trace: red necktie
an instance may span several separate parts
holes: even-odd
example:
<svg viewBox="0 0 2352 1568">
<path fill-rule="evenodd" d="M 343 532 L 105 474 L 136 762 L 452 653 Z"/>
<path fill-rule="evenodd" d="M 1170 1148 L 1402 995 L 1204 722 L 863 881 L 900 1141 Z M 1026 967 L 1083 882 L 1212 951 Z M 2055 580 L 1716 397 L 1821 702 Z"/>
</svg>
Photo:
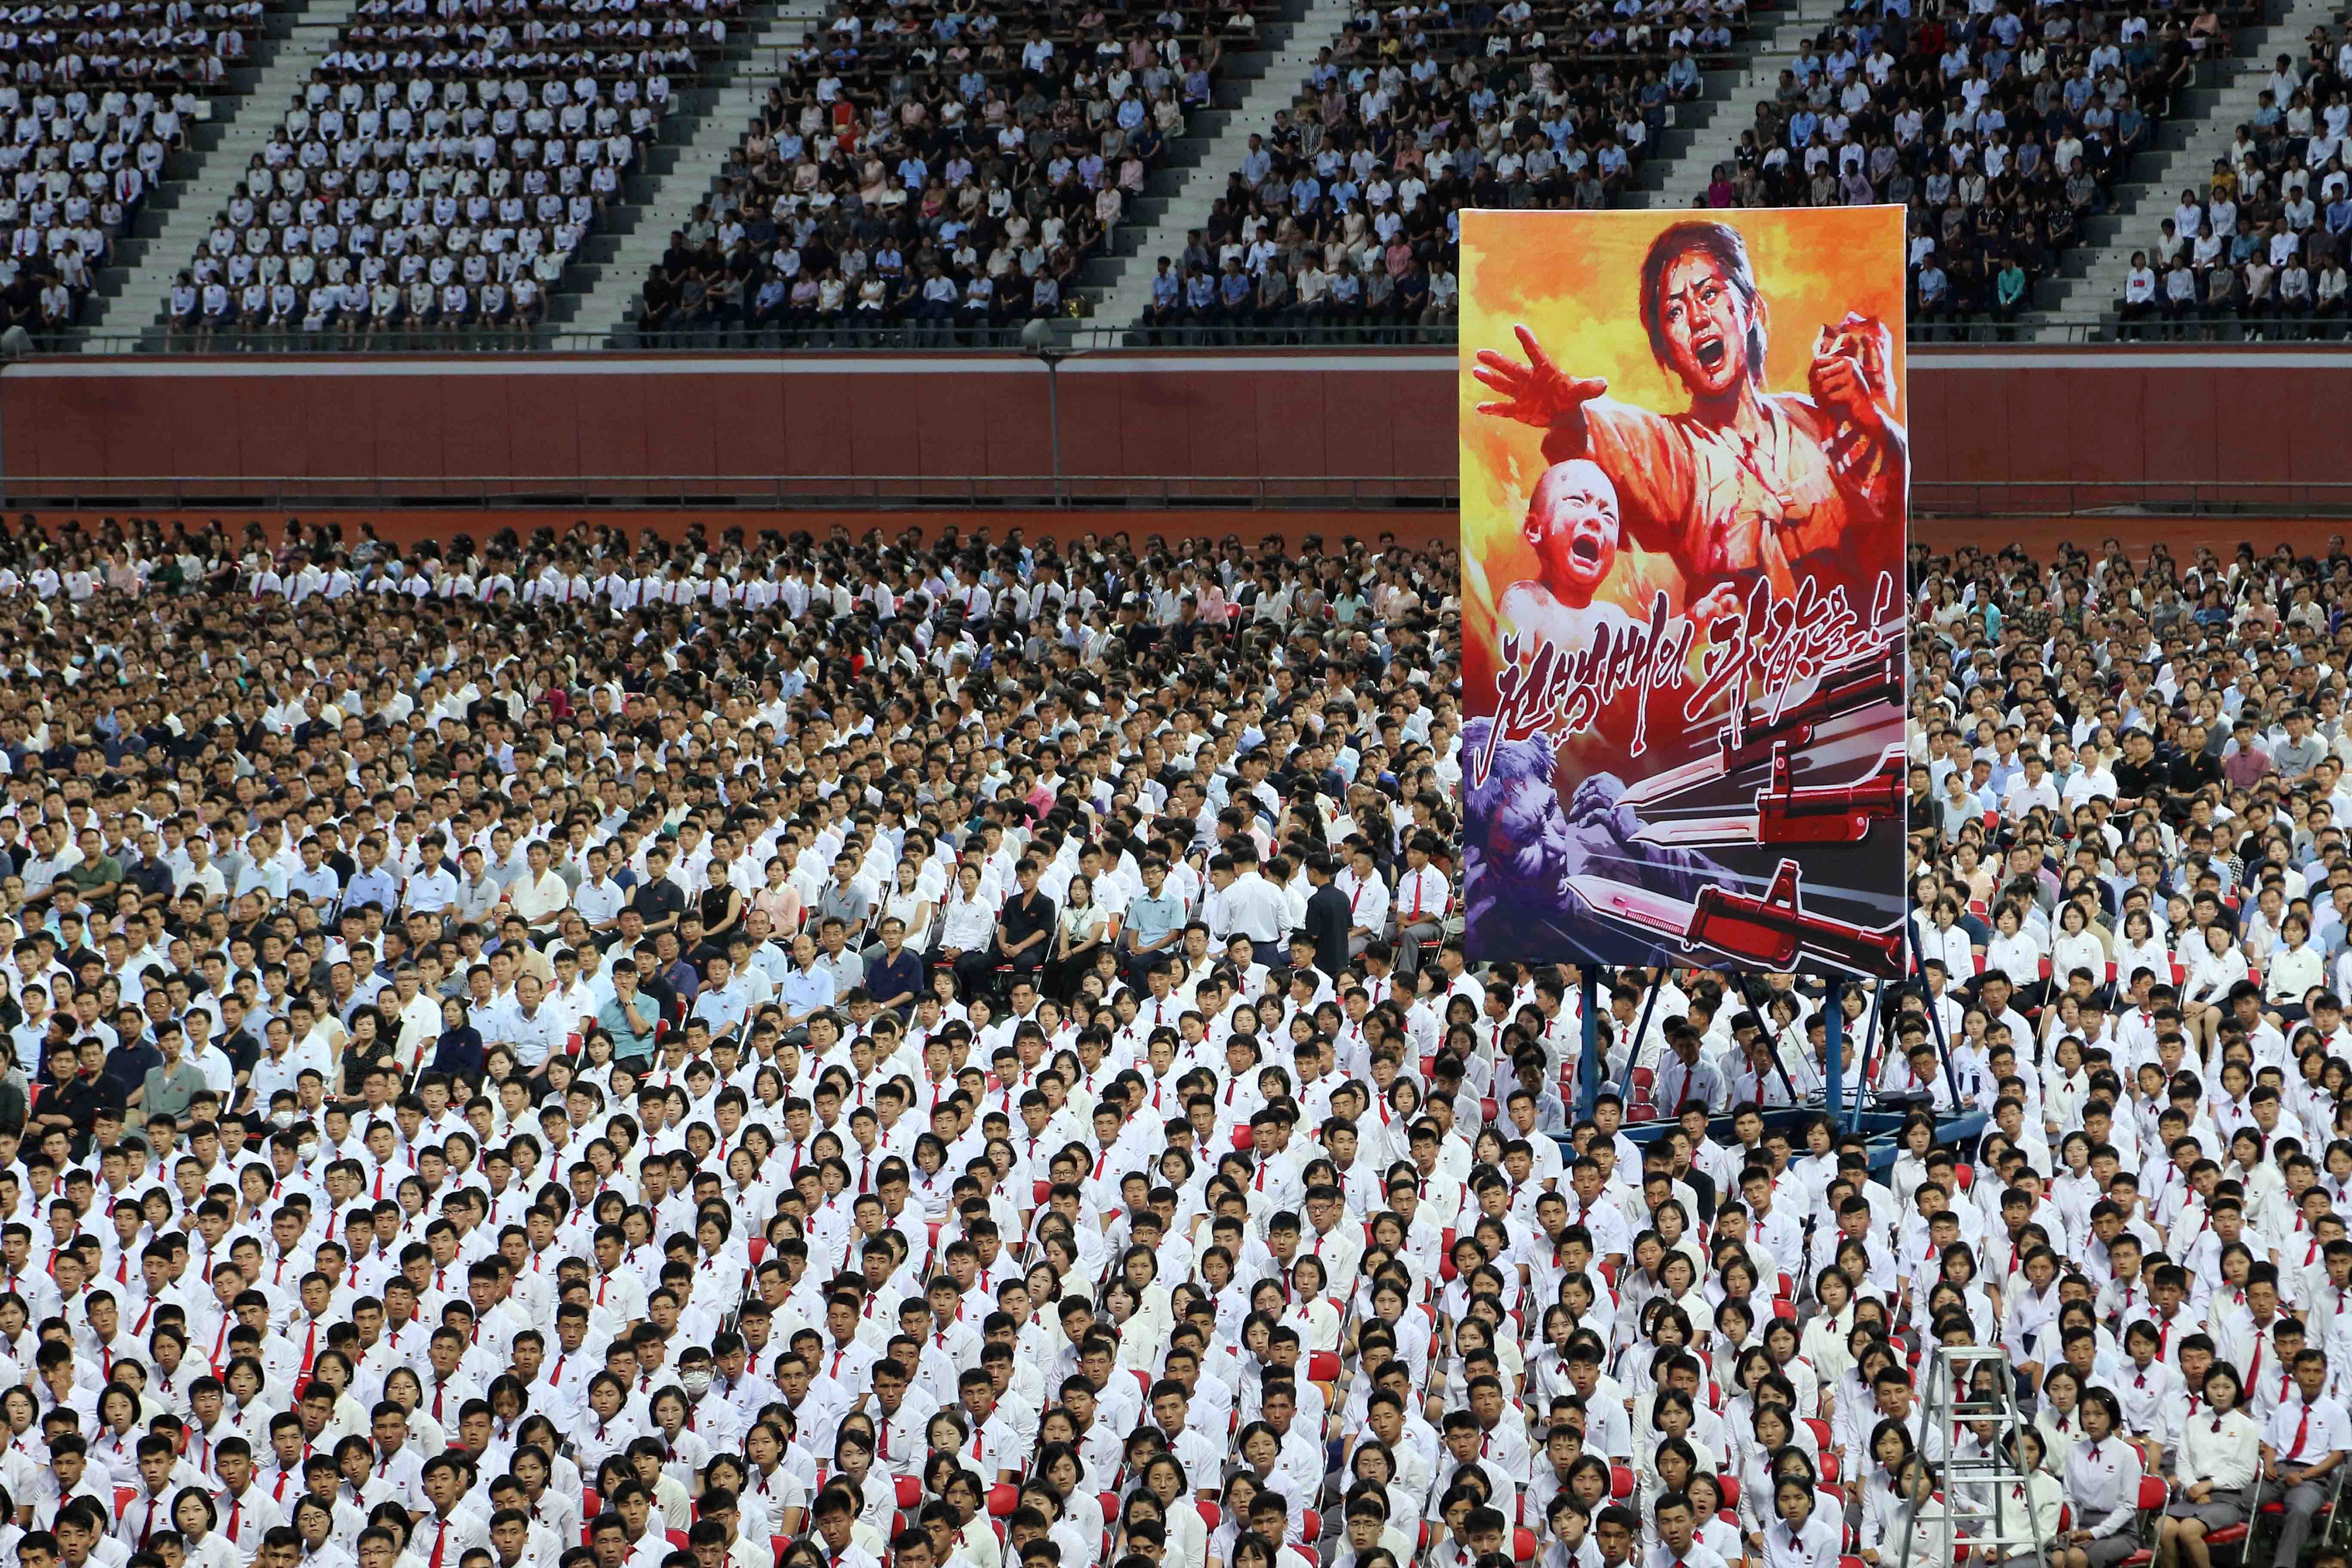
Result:
<svg viewBox="0 0 2352 1568">
<path fill-rule="evenodd" d="M 2291 1460 L 2298 1457 L 2305 1440 L 2311 1418 L 2310 1406 L 2306 1404 L 2304 1408 L 2293 1444 L 2286 1457 Z"/>
<path fill-rule="evenodd" d="M 435 1543 L 428 1563 L 428 1568 L 442 1568 L 443 1559 L 448 1525 L 446 1520 L 436 1521 L 436 1532 Z"/>
<path fill-rule="evenodd" d="M 241 1500 L 233 1497 L 226 1535 L 231 1543 L 235 1544 L 238 1533 L 241 1518 Z"/>
</svg>

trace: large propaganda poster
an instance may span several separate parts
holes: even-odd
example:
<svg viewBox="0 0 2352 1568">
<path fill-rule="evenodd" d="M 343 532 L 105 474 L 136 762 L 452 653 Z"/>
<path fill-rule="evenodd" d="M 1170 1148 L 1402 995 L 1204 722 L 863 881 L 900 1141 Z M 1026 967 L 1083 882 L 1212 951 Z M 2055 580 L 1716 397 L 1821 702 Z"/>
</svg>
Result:
<svg viewBox="0 0 2352 1568">
<path fill-rule="evenodd" d="M 1473 960 L 1627 963 L 1693 963 L 1873 978 L 1903 974 L 1904 584 L 1908 450 L 1905 422 L 1903 211 L 1892 206 L 1707 212 L 1466 212 L 1462 218 L 1460 427 L 1464 560 L 1465 943 Z"/>
</svg>

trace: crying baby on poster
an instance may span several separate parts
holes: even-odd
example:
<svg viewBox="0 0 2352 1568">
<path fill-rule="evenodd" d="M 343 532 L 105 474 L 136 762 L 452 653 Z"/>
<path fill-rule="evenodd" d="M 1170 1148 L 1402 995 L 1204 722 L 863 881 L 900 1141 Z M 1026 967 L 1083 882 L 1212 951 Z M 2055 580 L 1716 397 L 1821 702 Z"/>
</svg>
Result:
<svg viewBox="0 0 2352 1568">
<path fill-rule="evenodd" d="M 1473 374 L 1496 396 L 1477 412 L 1540 427 L 1547 466 L 1532 494 L 1521 533 L 1540 563 L 1537 577 L 1509 584 L 1496 601 L 1496 709 L 1465 728 L 1465 807 L 1474 837 L 1471 922 L 1482 903 L 1548 895 L 1588 861 L 1606 861 L 1611 874 L 1682 893 L 1722 874 L 1706 856 L 1646 844 L 1615 773 L 1589 768 L 1563 786 L 1553 780 L 1557 748 L 1586 735 L 1637 780 L 1652 747 L 1653 708 L 1676 744 L 1738 730 L 1750 709 L 1769 722 L 1825 674 L 1874 657 L 1899 634 L 1899 569 L 1908 452 L 1892 384 L 1892 337 L 1883 323 L 1853 314 L 1818 336 L 1804 395 L 1765 390 L 1766 311 L 1738 231 L 1704 221 L 1675 224 L 1656 237 L 1641 269 L 1641 312 L 1654 354 L 1690 395 L 1686 411 L 1666 416 L 1605 398 L 1606 382 L 1561 372 L 1526 326 L 1517 330 L 1523 358 L 1484 349 Z M 1684 604 L 1659 589 L 1638 617 L 1601 594 L 1624 543 L 1667 556 L 1682 580 Z"/>
</svg>

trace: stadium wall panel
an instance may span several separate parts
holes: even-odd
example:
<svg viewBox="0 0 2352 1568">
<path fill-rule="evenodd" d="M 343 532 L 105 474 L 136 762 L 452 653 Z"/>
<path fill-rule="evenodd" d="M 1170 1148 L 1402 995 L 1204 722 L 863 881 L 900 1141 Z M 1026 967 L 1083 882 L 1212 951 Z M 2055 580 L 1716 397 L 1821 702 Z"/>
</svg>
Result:
<svg viewBox="0 0 2352 1568">
<path fill-rule="evenodd" d="M 1055 384 L 1040 363 L 1014 356 L 725 357 L 561 355 L 314 359 L 263 356 L 34 359 L 0 371 L 0 479 L 11 497 L 79 493 L 160 500 L 211 480 L 268 500 L 523 499 L 535 489 L 657 501 L 730 495 L 788 505 L 807 498 L 887 505 L 1034 496 L 1055 465 L 1050 410 L 1058 403 L 1061 472 L 1080 500 L 1244 500 L 1387 507 L 1401 494 L 1429 501 L 1452 493 L 1457 383 L 1451 353 L 1395 351 L 1356 354 L 1107 353 L 1070 357 Z M 2272 505 L 2283 515 L 2352 503 L 2352 447 L 2328 426 L 2352 401 L 2352 355 L 2302 350 L 1921 348 L 1913 351 L 1911 421 L 1919 510 L 1953 516 L 2065 515 L 2127 503 Z"/>
</svg>

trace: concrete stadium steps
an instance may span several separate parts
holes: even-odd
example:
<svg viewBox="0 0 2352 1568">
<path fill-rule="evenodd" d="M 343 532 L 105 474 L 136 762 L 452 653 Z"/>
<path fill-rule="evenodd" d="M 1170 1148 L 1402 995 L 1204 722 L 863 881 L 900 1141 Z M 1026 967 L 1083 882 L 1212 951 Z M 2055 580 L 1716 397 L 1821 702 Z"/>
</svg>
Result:
<svg viewBox="0 0 2352 1568">
<path fill-rule="evenodd" d="M 2338 0 L 2296 0 L 2267 7 L 2270 25 L 2241 33 L 2228 58 L 2200 64 L 2199 80 L 2175 115 L 2167 119 L 2156 148 L 2137 159 L 2128 181 L 2117 182 L 2110 212 L 2084 225 L 2086 234 L 2100 243 L 2079 247 L 2060 278 L 2045 280 L 2041 298 L 2042 336 L 2055 340 L 2078 339 L 2099 328 L 2122 293 L 2133 249 L 2153 249 L 2160 219 L 2169 216 L 2182 188 L 2204 189 L 2213 161 L 2225 157 L 2239 124 L 2251 121 L 2275 58 L 2284 52 L 2300 62 L 2307 53 L 2305 41 L 2315 26 L 2332 26 L 2339 14 Z"/>
<path fill-rule="evenodd" d="M 1659 152 L 1645 159 L 1638 172 L 1637 187 L 1622 205 L 1653 209 L 1686 208 L 1702 203 L 1715 165 L 1731 163 L 1740 132 L 1754 126 L 1757 107 L 1772 97 L 1780 69 L 1796 58 L 1800 40 L 1817 33 L 1836 16 L 1837 0 L 1791 0 L 1776 11 L 1754 15 L 1744 57 L 1735 67 L 1705 72 L 1706 91 L 1699 100 L 1675 106 L 1673 121 L 1661 140 Z"/>
<path fill-rule="evenodd" d="M 753 110 L 781 77 L 776 62 L 809 26 L 822 22 L 830 10 L 828 0 L 788 0 L 746 7 L 744 28 L 664 124 L 662 141 L 646 153 L 642 168 L 628 183 L 629 205 L 587 239 L 564 274 L 562 291 L 550 300 L 546 326 L 568 332 L 610 332 L 639 295 L 645 273 L 666 251 L 670 231 L 684 225 L 695 205 L 709 194 L 741 144 Z"/>
<path fill-rule="evenodd" d="M 1186 142 L 1198 143 L 1196 156 L 1164 196 L 1154 194 L 1134 206 L 1146 222 L 1122 226 L 1132 230 L 1132 242 L 1114 256 L 1090 264 L 1098 289 L 1094 321 L 1104 327 L 1138 324 L 1150 301 L 1150 284 L 1158 257 L 1181 254 L 1188 230 L 1203 227 L 1247 150 L 1248 136 L 1270 131 L 1276 112 L 1293 107 L 1321 49 L 1336 41 L 1350 15 L 1349 0 L 1313 0 L 1293 11 L 1286 6 L 1285 24 L 1269 34 L 1268 48 L 1255 52 L 1258 73 L 1241 86 L 1234 102 L 1213 127 L 1197 123 L 1207 116 L 1194 115 Z"/>
</svg>

